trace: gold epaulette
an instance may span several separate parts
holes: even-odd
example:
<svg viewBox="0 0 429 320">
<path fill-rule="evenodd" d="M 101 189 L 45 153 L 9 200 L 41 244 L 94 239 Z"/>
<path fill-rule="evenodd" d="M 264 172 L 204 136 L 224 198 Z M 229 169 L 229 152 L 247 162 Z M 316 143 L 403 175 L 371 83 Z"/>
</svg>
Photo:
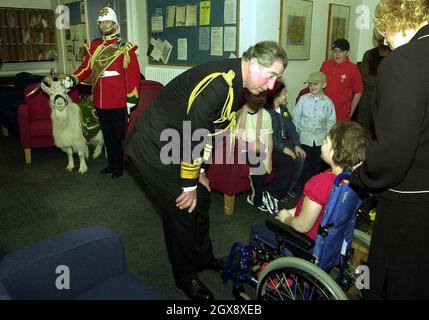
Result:
<svg viewBox="0 0 429 320">
<path fill-rule="evenodd" d="M 192 164 L 183 162 L 181 162 L 181 170 L 180 177 L 183 179 L 198 179 L 202 162 L 202 158 L 197 158 Z"/>
<path fill-rule="evenodd" d="M 233 137 L 230 143 L 230 150 L 233 150 L 235 138 L 234 137 L 236 133 L 236 112 L 232 110 L 232 106 L 234 98 L 233 81 L 235 77 L 235 73 L 232 69 L 225 73 L 219 72 L 210 74 L 200 81 L 195 88 L 194 88 L 188 101 L 187 114 L 189 114 L 194 101 L 201 92 L 209 85 L 211 81 L 220 76 L 222 76 L 225 81 L 228 85 L 228 94 L 224 104 L 221 111 L 221 116 L 212 123 L 219 124 L 227 121 L 229 122 L 225 129 L 213 134 L 209 134 L 208 136 L 213 136 L 218 135 L 223 133 L 229 129 Z"/>
</svg>

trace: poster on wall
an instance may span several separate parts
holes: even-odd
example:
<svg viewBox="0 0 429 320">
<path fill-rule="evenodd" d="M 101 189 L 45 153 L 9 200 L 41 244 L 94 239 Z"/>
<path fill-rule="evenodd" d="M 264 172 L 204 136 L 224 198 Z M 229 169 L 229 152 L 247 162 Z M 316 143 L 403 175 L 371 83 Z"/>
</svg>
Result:
<svg viewBox="0 0 429 320">
<path fill-rule="evenodd" d="M 311 31 L 312 20 L 313 2 L 305 0 L 283 0 L 281 3 L 281 18 L 280 39 L 280 43 L 287 53 L 290 60 L 306 60 L 310 59 Z"/>
</svg>

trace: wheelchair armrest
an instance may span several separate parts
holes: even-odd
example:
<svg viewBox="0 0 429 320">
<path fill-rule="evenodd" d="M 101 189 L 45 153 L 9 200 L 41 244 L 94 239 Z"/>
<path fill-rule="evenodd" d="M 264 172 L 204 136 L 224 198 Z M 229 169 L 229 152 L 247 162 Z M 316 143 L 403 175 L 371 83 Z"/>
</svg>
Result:
<svg viewBox="0 0 429 320">
<path fill-rule="evenodd" d="M 312 249 L 314 245 L 314 240 L 313 240 L 304 234 L 299 232 L 295 230 L 291 227 L 283 223 L 277 219 L 267 219 L 266 224 L 267 228 L 272 231 L 285 237 L 289 241 L 290 241 L 306 250 Z"/>
</svg>

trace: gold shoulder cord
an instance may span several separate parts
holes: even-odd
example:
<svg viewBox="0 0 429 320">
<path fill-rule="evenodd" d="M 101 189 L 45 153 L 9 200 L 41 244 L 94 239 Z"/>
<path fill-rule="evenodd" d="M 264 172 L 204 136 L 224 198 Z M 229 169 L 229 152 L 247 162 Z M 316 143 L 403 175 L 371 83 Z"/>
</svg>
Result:
<svg viewBox="0 0 429 320">
<path fill-rule="evenodd" d="M 233 70 L 228 71 L 230 72 L 224 73 L 220 72 L 211 74 L 207 76 L 197 84 L 198 85 L 194 88 L 188 101 L 187 114 L 189 113 L 194 101 L 197 97 L 210 83 L 213 80 L 219 76 L 223 77 L 229 86 L 228 95 L 221 112 L 221 117 L 213 122 L 215 124 L 224 122 L 228 120 L 229 122 L 228 126 L 223 130 L 217 133 L 208 135 L 213 136 L 222 133 L 228 129 L 230 129 L 233 135 L 235 135 L 236 125 L 236 112 L 231 112 L 234 94 L 232 84 L 235 74 Z M 199 157 L 200 158 L 194 159 L 192 164 L 181 162 L 181 179 L 198 179 L 203 159 L 208 159 L 211 152 L 211 146 L 206 146 L 203 158 Z M 232 148 L 235 139 L 232 139 Z"/>
<path fill-rule="evenodd" d="M 234 94 L 232 81 L 235 77 L 235 72 L 232 70 L 230 70 L 226 73 L 219 72 L 210 74 L 203 79 L 198 84 L 193 90 L 189 99 L 187 109 L 187 114 L 189 114 L 191 108 L 193 103 L 196 98 L 210 83 L 213 80 L 219 76 L 222 76 L 228 85 L 229 87 L 228 91 L 228 95 L 225 102 L 221 112 L 221 117 L 214 121 L 213 123 L 216 124 L 222 123 L 229 120 L 228 126 L 224 129 L 216 133 L 210 134 L 208 136 L 213 136 L 218 135 L 223 133 L 228 129 L 231 131 L 230 148 L 232 151 L 234 147 L 237 121 L 236 120 L 236 112 L 232 110 L 232 106 L 234 98 Z"/>
</svg>

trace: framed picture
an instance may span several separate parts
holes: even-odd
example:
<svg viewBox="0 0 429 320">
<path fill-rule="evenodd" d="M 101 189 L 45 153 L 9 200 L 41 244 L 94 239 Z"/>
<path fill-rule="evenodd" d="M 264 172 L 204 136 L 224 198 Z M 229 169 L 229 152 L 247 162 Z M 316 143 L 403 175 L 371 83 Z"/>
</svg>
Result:
<svg viewBox="0 0 429 320">
<path fill-rule="evenodd" d="M 67 60 L 70 61 L 74 59 L 73 48 L 73 46 L 71 42 L 67 42 Z"/>
<path fill-rule="evenodd" d="M 326 51 L 325 58 L 328 59 L 330 53 L 331 47 L 334 41 L 340 38 L 348 39 L 349 26 L 350 18 L 350 7 L 342 5 L 331 4 L 329 5 L 328 26 L 327 36 Z"/>
<path fill-rule="evenodd" d="M 86 47 L 79 47 L 79 48 L 78 52 L 76 56 L 76 60 L 81 61 L 83 61 L 85 56 L 86 51 L 85 48 Z"/>
<path fill-rule="evenodd" d="M 313 2 L 305 0 L 281 0 L 281 14 L 280 43 L 287 53 L 289 60 L 306 60 L 310 59 L 311 30 L 312 20 Z"/>
</svg>

